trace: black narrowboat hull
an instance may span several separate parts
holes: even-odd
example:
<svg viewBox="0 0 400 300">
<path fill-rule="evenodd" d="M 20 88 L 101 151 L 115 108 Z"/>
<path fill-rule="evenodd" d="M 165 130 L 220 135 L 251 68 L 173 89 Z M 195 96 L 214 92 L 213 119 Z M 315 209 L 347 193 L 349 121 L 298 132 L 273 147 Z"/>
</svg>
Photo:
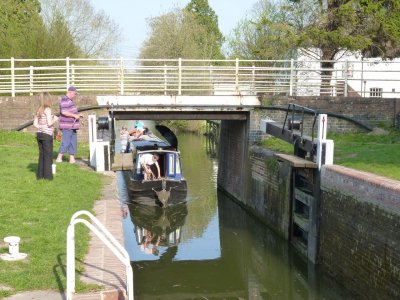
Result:
<svg viewBox="0 0 400 300">
<path fill-rule="evenodd" d="M 126 179 L 127 187 L 129 191 L 130 200 L 136 203 L 153 206 L 163 206 L 163 205 L 158 197 L 156 192 L 163 191 L 163 179 L 147 180 L 134 180 L 132 172 L 128 171 L 129 172 L 124 172 Z M 170 192 L 169 198 L 167 202 L 168 206 L 182 203 L 186 203 L 187 189 L 187 183 L 185 179 L 179 180 L 164 179 L 164 189 Z"/>
</svg>

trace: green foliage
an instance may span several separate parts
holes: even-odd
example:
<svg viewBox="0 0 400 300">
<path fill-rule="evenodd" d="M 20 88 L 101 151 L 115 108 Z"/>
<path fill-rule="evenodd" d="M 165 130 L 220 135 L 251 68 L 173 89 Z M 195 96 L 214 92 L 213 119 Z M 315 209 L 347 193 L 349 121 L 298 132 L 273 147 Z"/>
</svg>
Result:
<svg viewBox="0 0 400 300">
<path fill-rule="evenodd" d="M 329 59 L 334 60 L 343 50 L 347 50 L 355 52 L 360 52 L 366 57 L 371 57 L 394 58 L 400 54 L 399 34 L 400 24 L 398 18 L 400 11 L 398 1 L 353 0 L 327 1 L 326 6 L 322 5 L 322 1 L 313 1 L 320 4 L 320 9 L 318 13 L 305 29 L 299 32 L 298 47 L 310 48 L 314 47 L 320 49 L 322 53 L 322 59 Z"/>
<path fill-rule="evenodd" d="M 89 0 L 67 0 L 63 1 L 53 0 L 1 0 L 0 5 L 0 57 L 7 58 L 11 57 L 22 58 L 48 58 L 83 57 L 108 54 L 114 48 L 114 44 L 119 38 L 119 28 L 104 12 L 96 13 Z"/>
<path fill-rule="evenodd" d="M 198 44 L 200 47 L 211 40 L 212 48 L 210 59 L 223 59 L 221 48 L 224 41 L 224 37 L 219 29 L 218 22 L 218 17 L 213 9 L 209 5 L 208 0 L 191 0 L 184 9 L 194 14 L 197 21 L 206 31 L 206 35 L 199 37 Z"/>
<path fill-rule="evenodd" d="M 60 282 L 65 282 L 66 240 L 66 230 L 72 214 L 79 210 L 91 210 L 95 200 L 99 198 L 102 181 L 106 180 L 100 174 L 82 169 L 78 166 L 66 163 L 58 164 L 56 173 L 53 181 L 36 180 L 38 149 L 36 141 L 33 135 L 19 132 L 7 131 L 0 131 L 0 162 L 2 166 L 0 170 L 1 183 L 0 206 L 0 237 L 15 235 L 21 237 L 20 251 L 28 254 L 28 258 L 22 261 L 10 262 L 0 260 L 0 283 L 13 288 L 12 292 L 0 290 L 0 298 L 13 293 L 27 290 L 46 289 L 60 290 Z M 76 241 L 76 251 L 78 260 L 82 260 L 88 248 L 88 230 L 82 226 L 77 226 Z M 0 253 L 8 252 L 8 248 L 0 247 Z M 79 283 L 77 289 L 85 289 L 85 286 Z"/>
<path fill-rule="evenodd" d="M 149 37 L 144 43 L 140 51 L 139 57 L 145 59 L 157 59 L 162 58 L 175 59 L 179 58 L 194 59 L 222 59 L 221 48 L 223 37 L 218 28 L 218 19 L 214 12 L 208 5 L 207 0 L 203 0 L 198 2 L 196 1 L 189 3 L 186 9 L 177 9 L 149 20 L 149 25 L 151 29 Z"/>
<path fill-rule="evenodd" d="M 300 1 L 286 0 L 275 2 L 267 0 L 261 0 L 251 16 L 240 23 L 235 29 L 233 37 L 229 39 L 230 55 L 244 58 L 257 59 L 278 59 L 292 57 L 296 54 L 298 50 L 305 49 L 304 53 L 316 59 L 327 60 L 334 60 L 345 51 L 349 51 L 362 53 L 366 57 L 379 57 L 391 59 L 400 55 L 400 3 L 396 0 L 377 1 L 373 0 L 339 0 L 335 1 L 307 0 Z M 324 67 L 331 68 L 330 64 Z"/>
<path fill-rule="evenodd" d="M 284 1 L 277 3 L 266 1 L 259 1 L 255 7 L 251 15 L 238 23 L 228 40 L 229 56 L 247 59 L 266 59 L 270 60 L 283 59 L 289 59 L 294 56 L 297 48 L 296 42 L 298 30 L 304 27 L 311 13 L 316 9 L 306 6 L 304 1 L 302 4 L 293 3 L 289 1 Z"/>
<path fill-rule="evenodd" d="M 117 24 L 102 10 L 97 12 L 94 8 L 90 0 L 41 0 L 43 11 L 42 16 L 45 24 L 54 42 L 56 42 L 55 47 L 59 52 L 64 48 L 71 48 L 63 51 L 78 52 L 70 57 L 91 57 L 106 56 L 111 54 L 120 38 L 120 30 Z"/>
<path fill-rule="evenodd" d="M 35 55 L 36 47 L 35 38 L 44 33 L 44 27 L 39 14 L 41 9 L 40 4 L 38 0 L 22 1 L 24 0 L 2 0 L 0 3 L 0 57 L 22 57 L 27 58 Z"/>
<path fill-rule="evenodd" d="M 200 134 L 204 133 L 205 129 L 205 121 L 200 121 L 194 120 L 190 121 L 186 120 L 165 120 L 160 123 L 166 126 L 176 133 L 186 132 L 190 132 L 198 134 Z"/>
<path fill-rule="evenodd" d="M 364 24 L 363 30 L 367 36 L 371 39 L 371 43 L 365 47 L 360 49 L 365 57 L 380 57 L 392 59 L 400 56 L 400 2 L 396 0 L 377 1 L 371 0 L 360 0 L 359 4 L 361 15 L 364 19 L 363 26 Z"/>
<path fill-rule="evenodd" d="M 202 49 L 197 42 L 199 37 L 207 34 L 204 28 L 198 24 L 193 14 L 180 10 L 176 10 L 166 14 L 150 19 L 149 24 L 151 28 L 151 32 L 148 39 L 144 43 L 140 51 L 140 58 L 151 59 L 166 58 L 170 59 L 185 58 L 204 58 L 206 53 L 208 52 L 209 45 L 205 45 Z"/>
<path fill-rule="evenodd" d="M 7 0 L 0 3 L 0 25 L 5 25 L 0 27 L 0 57 L 7 57 L 28 58 L 65 57 L 69 56 L 76 57 L 80 57 L 82 53 L 72 37 L 64 16 L 55 16 L 56 21 L 47 28 L 42 19 L 42 8 L 39 1 L 9 1 Z"/>
<path fill-rule="evenodd" d="M 44 40 L 42 45 L 44 54 L 50 57 L 79 57 L 83 56 L 82 50 L 80 48 L 75 42 L 75 40 L 71 33 L 67 22 L 65 19 L 65 17 L 58 12 L 55 12 L 54 18 L 48 25 L 47 29 L 48 35 L 48 39 Z M 65 45 L 70 45 L 66 48 Z"/>
</svg>

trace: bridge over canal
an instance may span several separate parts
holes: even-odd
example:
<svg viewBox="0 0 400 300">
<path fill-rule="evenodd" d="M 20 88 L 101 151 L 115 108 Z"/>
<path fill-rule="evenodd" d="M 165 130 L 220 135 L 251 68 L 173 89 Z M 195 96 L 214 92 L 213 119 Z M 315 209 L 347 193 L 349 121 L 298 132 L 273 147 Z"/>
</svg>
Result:
<svg viewBox="0 0 400 300">
<path fill-rule="evenodd" d="M 300 157 L 278 155 L 264 149 L 253 149 L 254 142 L 267 132 L 285 139 L 295 139 L 298 146 L 309 145 L 302 136 L 293 135 L 270 121 L 264 122 L 265 127 L 260 129 L 261 117 L 257 112 L 261 105 L 259 97 L 265 95 L 272 97 L 313 96 L 325 95 L 345 97 L 351 94 L 366 97 L 383 97 L 397 96 L 396 88 L 378 87 L 379 71 L 367 71 L 361 62 L 340 62 L 332 71 L 333 76 L 328 86 L 321 86 L 322 80 L 318 62 L 293 61 L 246 61 L 236 60 L 210 61 L 188 60 L 159 60 L 149 61 L 114 59 L 67 59 L 50 60 L 16 59 L 0 60 L 0 96 L 10 102 L 18 96 L 31 96 L 46 91 L 58 96 L 64 94 L 69 85 L 75 85 L 80 91 L 82 99 L 94 95 L 97 108 L 102 108 L 113 112 L 120 120 L 137 119 L 159 120 L 168 119 L 221 120 L 218 185 L 236 199 L 245 207 L 288 240 L 311 261 L 320 263 L 332 274 L 341 274 L 344 283 L 361 285 L 360 290 L 367 290 L 370 286 L 382 288 L 373 290 L 370 299 L 385 295 L 392 299 L 399 297 L 398 247 L 399 193 L 398 182 L 337 166 L 322 168 L 314 162 L 314 146 L 295 149 Z M 381 108 L 391 102 L 392 115 L 399 115 L 398 101 L 385 101 L 375 98 L 367 104 L 363 103 L 365 111 L 372 105 L 380 116 Z M 392 75 L 400 73 L 399 68 L 393 69 L 394 63 L 386 66 Z M 360 262 L 359 257 L 365 257 L 368 263 Z M 306 129 L 307 124 L 303 121 L 300 128 Z M 274 120 L 287 119 L 283 116 Z M 333 105 L 330 98 L 327 105 Z"/>
</svg>

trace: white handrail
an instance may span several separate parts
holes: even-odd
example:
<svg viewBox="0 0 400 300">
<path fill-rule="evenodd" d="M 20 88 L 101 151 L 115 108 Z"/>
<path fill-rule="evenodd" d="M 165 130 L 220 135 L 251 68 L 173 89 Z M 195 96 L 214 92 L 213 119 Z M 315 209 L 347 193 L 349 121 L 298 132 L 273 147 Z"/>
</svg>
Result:
<svg viewBox="0 0 400 300">
<path fill-rule="evenodd" d="M 75 291 L 75 224 L 81 223 L 87 226 L 114 254 L 125 266 L 126 270 L 127 290 L 128 300 L 134 300 L 133 285 L 133 271 L 130 262 L 129 254 L 112 235 L 100 222 L 94 215 L 87 211 L 83 211 L 74 212 L 67 230 L 67 289 L 66 294 L 67 300 L 72 300 L 72 295 Z M 85 219 L 77 218 L 82 215 L 87 215 L 98 228 L 96 227 Z"/>
<path fill-rule="evenodd" d="M 184 96 L 213 95 L 255 95 L 260 94 L 302 96 L 317 96 L 322 93 L 334 96 L 343 96 L 350 92 L 369 97 L 400 97 L 400 93 L 397 86 L 400 81 L 400 60 L 388 61 L 332 61 L 332 68 L 321 68 L 320 61 L 314 60 L 209 60 L 173 59 L 127 59 L 123 58 L 113 59 L 80 59 L 67 57 L 63 59 L 22 59 L 16 58 L 0 59 L 0 95 L 17 95 L 43 92 L 64 93 L 69 85 L 76 85 L 81 94 L 88 93 L 106 95 L 180 95 Z"/>
</svg>

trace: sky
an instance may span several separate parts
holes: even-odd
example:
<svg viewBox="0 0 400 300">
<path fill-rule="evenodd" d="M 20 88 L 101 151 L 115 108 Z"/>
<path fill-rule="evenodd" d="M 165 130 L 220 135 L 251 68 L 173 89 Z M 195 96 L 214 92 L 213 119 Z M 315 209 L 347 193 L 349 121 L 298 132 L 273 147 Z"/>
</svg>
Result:
<svg viewBox="0 0 400 300">
<path fill-rule="evenodd" d="M 141 45 L 149 33 L 149 29 L 147 19 L 161 15 L 172 10 L 177 7 L 182 8 L 191 0 L 91 0 L 93 7 L 97 10 L 103 10 L 113 20 L 119 25 L 122 33 L 122 41 L 118 48 L 119 56 L 126 58 L 137 58 Z M 242 19 L 251 12 L 252 8 L 258 0 L 208 0 L 209 5 L 216 13 L 218 17 L 219 27 L 222 33 L 227 36 L 237 24 Z"/>
</svg>

